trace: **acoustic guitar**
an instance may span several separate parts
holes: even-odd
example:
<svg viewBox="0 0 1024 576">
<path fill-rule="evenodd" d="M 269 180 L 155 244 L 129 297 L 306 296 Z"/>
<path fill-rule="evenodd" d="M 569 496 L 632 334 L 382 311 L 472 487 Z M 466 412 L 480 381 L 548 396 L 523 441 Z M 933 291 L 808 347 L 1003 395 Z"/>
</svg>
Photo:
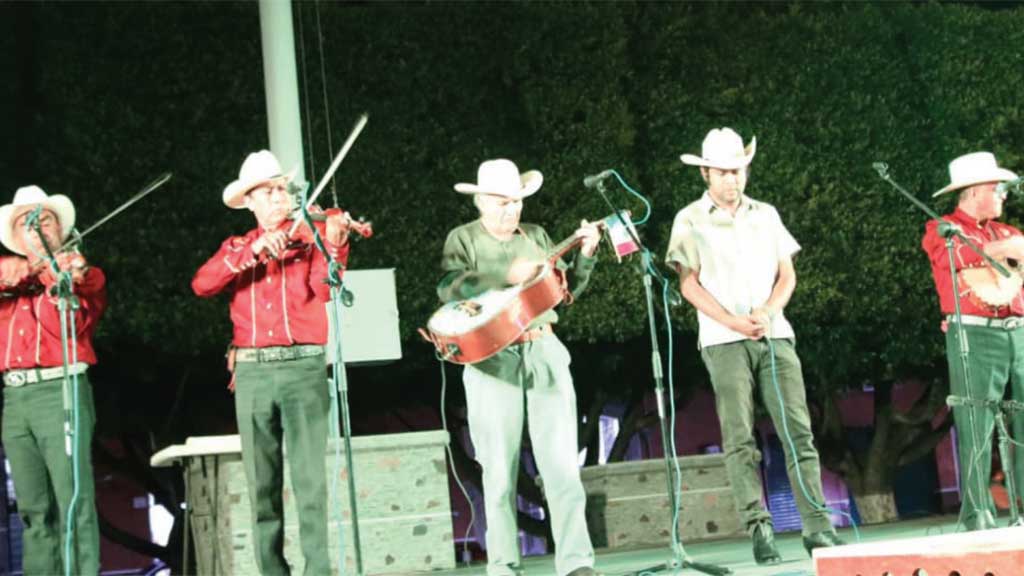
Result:
<svg viewBox="0 0 1024 576">
<path fill-rule="evenodd" d="M 442 359 L 458 364 L 472 364 L 487 359 L 513 343 L 527 330 L 534 319 L 566 300 L 571 300 L 564 272 L 556 267 L 557 259 L 583 241 L 574 235 L 557 244 L 548 254 L 544 263 L 531 278 L 519 284 L 501 289 L 493 289 L 473 298 L 445 304 L 432 315 L 428 322 L 426 331 L 420 328 L 420 334 L 435 346 Z M 606 219 L 594 223 L 603 229 L 606 224 Z"/>
</svg>

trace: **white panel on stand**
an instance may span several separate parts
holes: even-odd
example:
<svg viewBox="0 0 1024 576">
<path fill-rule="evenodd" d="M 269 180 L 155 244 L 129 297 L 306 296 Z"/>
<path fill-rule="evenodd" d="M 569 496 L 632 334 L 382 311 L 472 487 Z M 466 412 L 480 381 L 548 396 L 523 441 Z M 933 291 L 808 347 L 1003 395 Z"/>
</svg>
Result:
<svg viewBox="0 0 1024 576">
<path fill-rule="evenodd" d="M 383 363 L 398 360 L 402 357 L 399 329 L 399 320 L 394 273 L 394 269 L 349 270 L 345 271 L 343 278 L 345 287 L 353 294 L 352 307 L 342 306 L 342 356 L 347 366 Z M 329 340 L 327 348 L 327 363 L 333 362 L 334 340 L 336 332 L 333 322 L 329 322 Z M 327 308 L 328 319 L 332 319 L 332 305 L 329 301 Z"/>
</svg>

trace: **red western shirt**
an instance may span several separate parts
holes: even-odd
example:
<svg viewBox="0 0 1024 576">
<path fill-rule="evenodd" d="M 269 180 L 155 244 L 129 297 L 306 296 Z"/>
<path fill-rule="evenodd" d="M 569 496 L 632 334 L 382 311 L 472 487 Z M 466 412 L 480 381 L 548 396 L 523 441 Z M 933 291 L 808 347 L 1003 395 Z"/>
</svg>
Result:
<svg viewBox="0 0 1024 576">
<path fill-rule="evenodd" d="M 933 277 L 940 302 L 940 307 L 943 314 L 954 314 L 953 288 L 949 270 L 950 266 L 945 240 L 937 234 L 938 221 L 932 220 L 926 224 L 926 231 L 922 241 L 922 247 L 930 259 Z M 981 249 L 989 242 L 1022 235 L 1021 231 L 1012 226 L 991 220 L 979 221 L 957 208 L 954 212 L 943 217 L 945 221 L 958 225 L 964 234 Z M 958 281 L 960 293 L 959 300 L 962 314 L 998 318 L 1010 316 L 1024 316 L 1024 291 L 1018 292 L 1009 305 L 997 307 L 986 305 L 973 296 L 961 277 Z M 988 266 L 985 260 L 962 242 L 958 237 L 954 237 L 954 260 L 957 271 L 969 268 Z"/>
<path fill-rule="evenodd" d="M 192 281 L 192 289 L 199 297 L 212 297 L 226 290 L 231 293 L 230 314 L 234 326 L 233 345 L 240 347 L 287 346 L 297 344 L 325 344 L 327 340 L 327 320 L 325 304 L 330 298 L 329 287 L 326 283 L 328 267 L 326 258 L 311 243 L 287 250 L 280 259 L 258 258 L 253 254 L 251 246 L 262 234 L 257 227 L 244 235 L 229 237 L 219 249 L 197 272 Z M 337 246 L 324 242 L 333 258 L 344 266 L 348 262 L 349 243 Z M 326 236 L 324 223 L 318 221 L 317 226 L 322 236 Z M 289 228 L 292 222 L 286 221 L 281 228 Z"/>
<path fill-rule="evenodd" d="M 60 317 L 58 298 L 50 296 L 40 283 L 37 277 L 31 277 L 0 296 L 0 351 L 3 355 L 1 370 L 56 367 L 63 364 Z M 77 361 L 91 365 L 97 363 L 92 341 L 97 325 L 107 305 L 104 273 L 98 267 L 89 267 L 80 282 L 74 284 L 73 290 L 78 299 L 79 308 L 74 314 L 77 343 Z"/>
</svg>

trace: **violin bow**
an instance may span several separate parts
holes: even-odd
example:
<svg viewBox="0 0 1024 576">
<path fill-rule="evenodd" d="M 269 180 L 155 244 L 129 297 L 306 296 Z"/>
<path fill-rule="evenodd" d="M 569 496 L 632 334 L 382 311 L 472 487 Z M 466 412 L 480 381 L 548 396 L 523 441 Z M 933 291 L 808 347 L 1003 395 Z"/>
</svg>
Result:
<svg viewBox="0 0 1024 576">
<path fill-rule="evenodd" d="M 309 196 L 303 208 L 306 211 L 313 205 L 320 194 L 329 182 L 368 122 L 368 115 L 365 113 L 359 117 L 355 126 L 330 166 L 324 174 L 314 190 L 313 194 Z M 291 227 L 288 232 L 288 236 L 291 237 L 301 223 L 301 218 L 295 218 Z"/>
<path fill-rule="evenodd" d="M 84 231 L 80 233 L 74 233 L 56 252 L 62 252 L 80 243 L 85 236 L 98 228 L 134 204 L 160 187 L 172 178 L 172 173 L 167 172 L 162 174 L 148 184 L 140 191 L 120 206 L 92 225 Z"/>
</svg>

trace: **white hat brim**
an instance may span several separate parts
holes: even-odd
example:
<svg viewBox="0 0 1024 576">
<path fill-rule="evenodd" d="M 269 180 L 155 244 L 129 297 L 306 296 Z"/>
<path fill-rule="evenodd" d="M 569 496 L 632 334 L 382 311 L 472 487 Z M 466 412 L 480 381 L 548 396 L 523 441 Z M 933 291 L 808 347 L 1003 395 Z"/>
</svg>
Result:
<svg viewBox="0 0 1024 576">
<path fill-rule="evenodd" d="M 253 189 L 263 184 L 277 180 L 284 179 L 289 182 L 296 176 L 298 166 L 283 174 L 267 178 L 242 180 L 243 179 L 237 179 L 226 186 L 222 195 L 222 199 L 225 205 L 233 209 L 241 209 L 245 207 L 244 196 Z"/>
<path fill-rule="evenodd" d="M 1009 170 L 997 167 L 992 171 L 972 177 L 968 179 L 956 182 L 952 182 L 946 186 L 932 194 L 933 198 L 953 191 L 988 182 L 1003 182 L 1017 179 L 1017 174 Z"/>
<path fill-rule="evenodd" d="M 681 154 L 680 159 L 683 163 L 688 165 L 726 170 L 733 170 L 745 167 L 750 164 L 756 153 L 756 137 L 752 137 L 750 142 L 744 149 L 745 155 L 725 160 L 714 160 L 691 154 Z"/>
<path fill-rule="evenodd" d="M 40 204 L 46 210 L 53 212 L 61 226 L 62 242 L 66 241 L 75 225 L 76 215 L 74 205 L 68 197 L 59 194 L 47 196 L 41 203 L 19 204 L 8 204 L 0 207 L 0 243 L 11 252 L 24 256 L 25 252 L 18 248 L 14 240 L 13 222 L 18 217 Z"/>
<path fill-rule="evenodd" d="M 499 190 L 490 188 L 482 187 L 477 184 L 467 183 L 458 183 L 453 186 L 457 192 L 465 194 L 488 194 L 501 196 L 516 199 L 521 199 L 529 196 L 537 192 L 543 183 L 543 175 L 537 170 L 531 170 L 520 174 L 520 180 L 521 186 L 517 191 Z"/>
</svg>

